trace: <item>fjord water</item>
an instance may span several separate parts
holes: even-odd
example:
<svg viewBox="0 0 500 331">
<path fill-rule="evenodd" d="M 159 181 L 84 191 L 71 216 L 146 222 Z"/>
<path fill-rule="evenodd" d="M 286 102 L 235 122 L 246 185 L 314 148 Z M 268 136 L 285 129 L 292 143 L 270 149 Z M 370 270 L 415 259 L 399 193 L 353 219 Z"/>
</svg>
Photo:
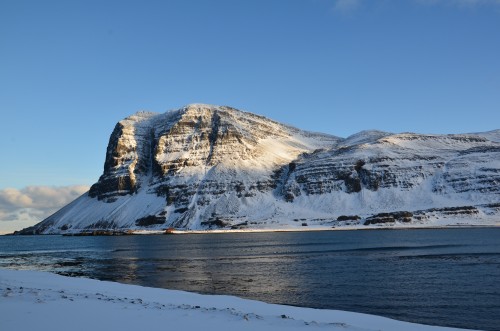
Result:
<svg viewBox="0 0 500 331">
<path fill-rule="evenodd" d="M 419 323 L 488 330 L 500 330 L 500 228 L 465 228 L 463 229 L 381 230 L 309 232 L 252 233 L 95 237 L 30 236 L 0 237 L 0 267 L 43 270 L 67 275 L 87 277 L 155 287 L 193 291 L 201 293 L 234 295 L 274 303 L 320 308 L 336 309 L 374 314 Z"/>
</svg>

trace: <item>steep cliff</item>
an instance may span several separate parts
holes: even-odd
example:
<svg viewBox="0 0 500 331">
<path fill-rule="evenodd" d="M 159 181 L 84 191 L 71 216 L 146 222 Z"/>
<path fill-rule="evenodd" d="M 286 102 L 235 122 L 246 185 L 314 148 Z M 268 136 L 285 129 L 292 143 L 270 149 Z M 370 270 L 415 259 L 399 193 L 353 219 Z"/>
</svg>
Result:
<svg viewBox="0 0 500 331">
<path fill-rule="evenodd" d="M 109 140 L 103 174 L 89 192 L 45 220 L 21 233 L 57 233 L 121 229 L 165 229 L 171 227 L 187 229 L 240 228 L 283 228 L 310 225 L 337 226 L 372 226 L 462 224 L 494 224 L 500 209 L 500 131 L 473 134 L 451 135 L 394 134 L 378 131 L 365 131 L 344 139 L 329 135 L 304 131 L 249 113 L 226 107 L 195 104 L 163 114 L 140 112 L 117 123 Z"/>
</svg>

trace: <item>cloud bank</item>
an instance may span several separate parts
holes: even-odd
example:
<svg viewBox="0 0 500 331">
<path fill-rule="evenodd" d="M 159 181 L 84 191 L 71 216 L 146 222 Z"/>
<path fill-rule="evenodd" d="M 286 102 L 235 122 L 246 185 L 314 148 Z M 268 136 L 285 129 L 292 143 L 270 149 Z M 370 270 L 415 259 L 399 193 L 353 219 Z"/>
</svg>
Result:
<svg viewBox="0 0 500 331">
<path fill-rule="evenodd" d="M 8 233 L 33 225 L 49 216 L 87 191 L 90 186 L 80 185 L 55 187 L 45 186 L 30 186 L 22 189 L 6 188 L 0 190 L 0 233 Z"/>
</svg>

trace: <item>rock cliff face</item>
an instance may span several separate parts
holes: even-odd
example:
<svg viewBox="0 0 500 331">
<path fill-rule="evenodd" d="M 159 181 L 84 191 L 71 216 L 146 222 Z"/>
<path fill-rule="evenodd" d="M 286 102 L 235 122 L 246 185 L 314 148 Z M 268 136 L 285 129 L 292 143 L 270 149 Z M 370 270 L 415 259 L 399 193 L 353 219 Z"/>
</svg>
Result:
<svg viewBox="0 0 500 331">
<path fill-rule="evenodd" d="M 140 112 L 119 122 L 111 134 L 107 150 L 103 174 L 89 192 L 45 220 L 21 233 L 71 233 L 96 230 L 161 229 L 172 227 L 186 229 L 243 228 L 281 228 L 310 225 L 337 226 L 373 226 L 461 224 L 489 224 L 497 222 L 500 206 L 500 131 L 474 134 L 452 135 L 393 134 L 379 131 L 365 131 L 344 139 L 329 135 L 307 132 L 275 122 L 266 118 L 227 107 L 203 105 L 191 105 L 181 109 L 161 114 Z"/>
</svg>

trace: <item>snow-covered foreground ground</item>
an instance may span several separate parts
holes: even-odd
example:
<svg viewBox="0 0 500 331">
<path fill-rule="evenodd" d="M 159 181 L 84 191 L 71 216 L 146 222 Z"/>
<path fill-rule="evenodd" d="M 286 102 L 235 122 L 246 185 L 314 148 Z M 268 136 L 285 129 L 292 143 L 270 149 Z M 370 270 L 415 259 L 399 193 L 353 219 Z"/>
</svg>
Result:
<svg viewBox="0 0 500 331">
<path fill-rule="evenodd" d="M 135 330 L 218 330 L 341 330 L 345 331 L 364 330 L 458 330 L 456 329 L 414 324 L 371 315 L 341 311 L 312 309 L 270 304 L 228 296 L 203 295 L 186 292 L 129 285 L 79 278 L 71 278 L 43 272 L 0 269 L 0 331 L 47 330 L 73 330 Z"/>
</svg>

